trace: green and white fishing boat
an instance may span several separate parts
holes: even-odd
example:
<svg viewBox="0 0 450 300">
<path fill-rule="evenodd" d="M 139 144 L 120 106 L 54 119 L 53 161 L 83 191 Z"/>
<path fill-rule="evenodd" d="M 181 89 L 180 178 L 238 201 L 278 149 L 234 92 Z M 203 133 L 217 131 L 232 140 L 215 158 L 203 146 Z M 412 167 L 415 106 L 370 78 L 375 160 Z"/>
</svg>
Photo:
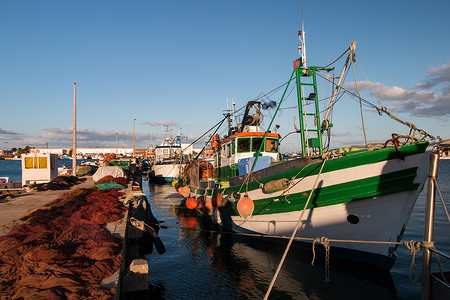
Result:
<svg viewBox="0 0 450 300">
<path fill-rule="evenodd" d="M 378 147 L 366 147 L 357 151 L 341 151 L 324 149 L 323 140 L 327 139 L 332 126 L 329 118 L 338 98 L 346 91 L 343 87 L 343 81 L 351 63 L 355 61 L 355 42 L 347 49 L 347 57 L 338 80 L 332 89 L 332 95 L 328 108 L 321 114 L 319 110 L 318 78 L 324 78 L 334 68 L 326 67 L 307 66 L 306 61 L 304 37 L 298 32 L 301 43 L 300 58 L 294 61 L 292 74 L 279 103 L 256 100 L 248 102 L 240 123 L 230 127 L 225 137 L 213 136 L 211 143 L 214 155 L 214 164 L 198 159 L 187 165 L 183 175 L 174 185 L 185 198 L 188 207 L 208 216 L 218 224 L 237 232 L 289 238 L 294 232 L 297 243 L 313 243 L 314 239 L 325 237 L 330 240 L 340 240 L 331 244 L 332 254 L 390 270 L 395 260 L 395 251 L 398 245 L 384 242 L 400 242 L 416 201 L 426 182 L 430 155 L 439 141 L 410 123 L 403 122 L 411 129 L 407 136 L 392 134 L 392 139 Z M 278 133 L 260 130 L 262 109 L 272 106 L 275 110 L 269 129 L 272 125 L 283 102 L 289 86 L 292 82 L 296 83 L 299 126 L 297 132 L 300 137 L 302 156 L 294 159 L 283 159 L 279 151 L 281 137 Z M 398 120 L 382 106 L 378 111 Z M 378 241 L 382 243 L 356 243 L 351 241 Z M 233 115 L 228 113 L 223 121 L 227 119 L 231 122 Z M 314 128 L 307 128 L 306 124 L 314 124 Z"/>
</svg>

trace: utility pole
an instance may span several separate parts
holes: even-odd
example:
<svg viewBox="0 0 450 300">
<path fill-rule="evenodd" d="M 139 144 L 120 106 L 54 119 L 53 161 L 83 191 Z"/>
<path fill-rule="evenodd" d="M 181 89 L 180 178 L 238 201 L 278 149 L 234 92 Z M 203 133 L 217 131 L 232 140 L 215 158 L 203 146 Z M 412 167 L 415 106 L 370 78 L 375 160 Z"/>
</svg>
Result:
<svg viewBox="0 0 450 300">
<path fill-rule="evenodd" d="M 118 155 L 118 134 L 116 131 L 116 155 Z"/>
<path fill-rule="evenodd" d="M 135 154 L 136 149 L 135 146 L 135 120 L 137 119 L 133 118 L 133 157 L 137 156 Z"/>
<path fill-rule="evenodd" d="M 76 153 L 77 151 L 76 146 L 77 148 L 76 142 L 77 144 L 76 135 L 76 83 L 74 83 L 74 87 L 73 104 L 74 102 L 73 111 L 73 143 L 72 162 L 72 172 L 73 176 L 76 176 Z"/>
</svg>

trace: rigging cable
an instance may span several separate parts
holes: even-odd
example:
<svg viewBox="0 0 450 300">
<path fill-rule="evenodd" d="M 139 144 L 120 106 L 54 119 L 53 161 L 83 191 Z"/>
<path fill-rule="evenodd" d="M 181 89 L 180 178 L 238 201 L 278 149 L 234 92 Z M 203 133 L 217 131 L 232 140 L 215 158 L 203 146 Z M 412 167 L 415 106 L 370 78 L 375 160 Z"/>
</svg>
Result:
<svg viewBox="0 0 450 300">
<path fill-rule="evenodd" d="M 198 138 L 190 144 L 185 148 L 181 151 L 183 151 L 187 149 L 198 141 L 202 138 L 209 132 L 213 129 L 218 126 L 218 127 L 215 132 L 216 133 L 217 131 L 223 123 L 226 118 L 227 120 L 228 115 L 226 115 L 225 118 L 220 121 L 208 130 Z M 203 152 L 203 149 L 202 150 Z"/>
<path fill-rule="evenodd" d="M 327 65 L 316 70 L 319 70 L 327 68 L 331 65 L 333 64 L 341 58 L 346 54 L 348 53 L 348 52 L 351 48 L 352 47 L 348 47 L 340 56 L 333 61 Z"/>
<path fill-rule="evenodd" d="M 381 116 L 383 112 L 384 113 L 387 114 L 390 118 L 408 127 L 413 131 L 416 133 L 412 134 L 413 135 L 420 135 L 424 136 L 419 140 L 423 140 L 427 137 L 431 137 L 429 138 L 434 139 L 434 136 L 433 136 L 421 129 L 417 128 L 414 124 L 400 119 L 389 112 L 386 107 L 382 104 L 374 90 L 370 84 L 370 81 L 367 80 L 380 104 L 381 108 L 375 105 L 361 97 L 362 98 L 359 97 L 354 93 L 349 90 L 345 89 L 342 85 L 340 88 L 346 93 L 356 98 L 360 99 L 362 103 L 366 106 L 377 110 L 377 111 Z M 321 77 L 325 80 L 330 81 L 322 75 L 323 74 L 317 73 Z"/>
<path fill-rule="evenodd" d="M 213 134 L 210 136 L 208 140 L 203 147 L 196 157 L 193 159 L 195 160 L 199 159 L 198 158 L 202 153 L 206 147 L 207 144 L 211 141 L 212 137 L 216 134 L 218 130 L 224 122 L 228 117 L 228 113 L 222 120 L 213 127 L 209 130 L 208 131 L 208 132 L 213 129 L 212 128 L 217 127 Z M 204 134 L 205 135 L 207 132 Z"/>
<path fill-rule="evenodd" d="M 358 95 L 360 107 L 360 111 L 362 126 L 363 133 L 365 142 L 365 146 L 367 146 L 367 139 L 365 129 L 363 113 L 361 97 L 358 85 L 358 82 L 357 82 L 355 73 L 353 60 L 351 60 L 352 64 L 351 62 L 353 74 L 355 81 L 356 88 L 358 92 Z"/>
</svg>

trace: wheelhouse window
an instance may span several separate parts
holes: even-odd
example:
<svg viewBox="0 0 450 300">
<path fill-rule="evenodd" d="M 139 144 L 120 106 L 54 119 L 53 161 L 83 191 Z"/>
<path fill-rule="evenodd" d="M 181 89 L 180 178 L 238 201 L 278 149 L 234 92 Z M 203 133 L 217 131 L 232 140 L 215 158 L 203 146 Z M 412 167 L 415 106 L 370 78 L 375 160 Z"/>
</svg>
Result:
<svg viewBox="0 0 450 300">
<path fill-rule="evenodd" d="M 274 139 L 267 138 L 266 141 L 266 152 L 278 152 L 278 140 Z"/>
<path fill-rule="evenodd" d="M 231 143 L 229 143 L 226 145 L 226 149 L 227 157 L 230 157 L 232 154 L 231 147 Z"/>
<path fill-rule="evenodd" d="M 261 146 L 263 139 L 264 138 L 253 138 L 252 141 L 252 151 L 255 152 L 259 150 Z M 263 147 L 262 151 L 264 149 Z"/>
<path fill-rule="evenodd" d="M 238 152 L 249 152 L 250 150 L 250 138 L 239 138 L 238 141 Z"/>
</svg>

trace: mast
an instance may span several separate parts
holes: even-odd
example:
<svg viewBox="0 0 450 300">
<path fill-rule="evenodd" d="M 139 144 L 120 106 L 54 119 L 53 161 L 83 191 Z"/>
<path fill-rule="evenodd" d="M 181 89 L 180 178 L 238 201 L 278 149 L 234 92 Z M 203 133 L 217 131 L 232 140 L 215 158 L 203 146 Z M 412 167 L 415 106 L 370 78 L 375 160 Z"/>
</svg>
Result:
<svg viewBox="0 0 450 300">
<path fill-rule="evenodd" d="M 349 53 L 346 61 L 341 72 L 338 82 L 334 91 L 329 105 L 323 120 L 322 127 L 322 132 L 326 130 L 330 127 L 329 124 L 328 117 L 330 113 L 335 102 L 335 99 L 338 91 L 341 86 L 342 81 L 349 62 L 350 60 L 354 61 L 354 53 L 356 46 L 356 41 L 353 41 L 353 42 L 349 48 Z"/>
<path fill-rule="evenodd" d="M 294 61 L 294 70 L 296 77 L 297 93 L 297 97 L 299 112 L 299 116 L 300 130 L 298 130 L 301 140 L 302 156 L 322 155 L 323 151 L 322 132 L 320 122 L 320 113 L 316 74 L 316 70 L 330 71 L 334 68 L 326 68 L 314 66 L 308 67 L 306 65 L 307 61 L 306 54 L 306 43 L 303 20 L 302 21 L 302 31 L 298 31 L 298 36 L 301 43 L 298 47 L 300 58 Z M 309 120 L 312 128 L 308 128 L 308 118 Z"/>
<path fill-rule="evenodd" d="M 306 63 L 307 63 L 306 52 L 306 34 L 304 30 L 304 24 L 303 11 L 303 7 L 302 10 L 302 30 L 301 32 L 300 30 L 298 35 L 301 42 L 301 46 L 299 46 L 299 52 L 302 58 L 302 65 L 306 68 L 307 68 Z M 303 34 L 303 39 L 301 39 L 301 37 Z"/>
</svg>

